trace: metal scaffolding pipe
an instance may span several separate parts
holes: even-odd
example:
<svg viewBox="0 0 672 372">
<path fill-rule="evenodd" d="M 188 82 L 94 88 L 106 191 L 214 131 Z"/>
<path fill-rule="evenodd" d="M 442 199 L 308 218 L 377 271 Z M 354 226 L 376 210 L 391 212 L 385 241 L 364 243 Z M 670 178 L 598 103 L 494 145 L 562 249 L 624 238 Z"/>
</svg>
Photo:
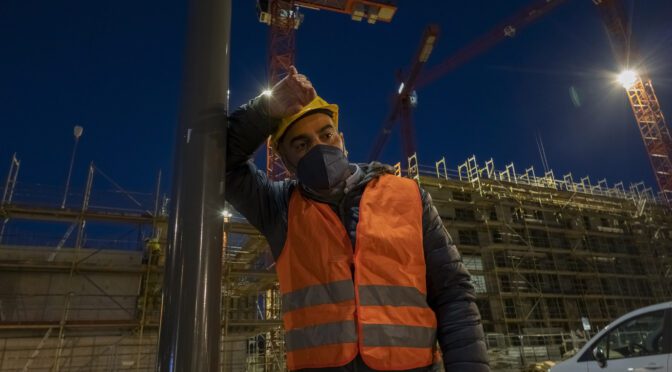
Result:
<svg viewBox="0 0 672 372">
<path fill-rule="evenodd" d="M 11 203 L 18 176 L 20 165 L 20 163 L 15 152 L 12 157 L 12 160 L 6 181 L 0 206 L 2 209 L 6 209 Z M 0 222 L 0 242 L 2 242 L 6 225 L 9 221 L 9 216 L 10 214 L 5 211 L 4 216 Z"/>
<path fill-rule="evenodd" d="M 163 304 L 157 369 L 161 371 L 215 371 L 219 369 L 221 302 L 222 212 L 224 205 L 224 176 L 226 137 L 226 117 L 228 108 L 229 38 L 231 19 L 231 0 L 192 0 L 190 5 L 181 114 L 177 134 L 166 270 L 164 281 Z"/>
</svg>

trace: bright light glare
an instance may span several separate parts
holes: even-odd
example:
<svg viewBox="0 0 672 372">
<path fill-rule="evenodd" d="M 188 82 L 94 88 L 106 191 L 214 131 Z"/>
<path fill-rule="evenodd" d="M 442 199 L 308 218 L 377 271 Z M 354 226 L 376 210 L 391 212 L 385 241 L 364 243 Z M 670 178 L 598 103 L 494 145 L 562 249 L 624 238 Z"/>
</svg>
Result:
<svg viewBox="0 0 672 372">
<path fill-rule="evenodd" d="M 262 95 L 267 96 L 272 96 L 272 90 L 268 89 L 267 89 L 262 92 Z"/>
<path fill-rule="evenodd" d="M 231 212 L 226 209 L 222 211 L 221 214 L 224 218 L 229 218 L 233 216 Z"/>
<path fill-rule="evenodd" d="M 626 70 L 622 72 L 621 72 L 618 77 L 617 79 L 619 83 L 620 84 L 626 89 L 628 89 L 633 86 L 636 82 L 638 78 L 636 71 L 632 70 Z"/>
</svg>

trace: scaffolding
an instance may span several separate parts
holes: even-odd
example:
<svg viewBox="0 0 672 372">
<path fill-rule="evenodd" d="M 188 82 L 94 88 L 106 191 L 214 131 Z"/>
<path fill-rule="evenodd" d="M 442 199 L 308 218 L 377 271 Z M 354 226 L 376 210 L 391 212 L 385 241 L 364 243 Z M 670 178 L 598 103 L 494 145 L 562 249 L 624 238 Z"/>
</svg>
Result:
<svg viewBox="0 0 672 372">
<path fill-rule="evenodd" d="M 0 371 L 54 370 L 151 370 L 155 362 L 158 320 L 161 309 L 160 297 L 166 225 L 166 201 L 160 194 L 160 172 L 155 193 L 128 192 L 92 162 L 89 166 L 84 190 L 69 191 L 67 203 L 63 203 L 63 188 L 23 183 L 18 180 L 19 160 L 14 154 L 5 184 L 0 212 L 3 224 L 0 233 L 0 342 Z"/>
<path fill-rule="evenodd" d="M 421 165 L 416 154 L 394 168 L 397 175 L 415 179 L 428 192 L 472 275 L 492 363 L 495 368 L 519 368 L 535 361 L 557 360 L 577 349 L 596 331 L 627 311 L 672 298 L 672 217 L 658 195 L 641 183 L 626 186 L 566 174 L 558 178 L 549 170 L 538 176 L 533 167 L 521 168 L 509 163 L 499 170 L 492 159 L 481 164 L 474 156 L 450 170 L 444 157 L 431 166 Z M 0 283 L 10 283 L 0 287 L 0 370 L 14 371 L 34 369 L 69 370 L 153 370 L 156 359 L 164 263 L 168 201 L 162 194 L 159 181 L 153 193 L 130 193 L 91 163 L 85 190 L 70 193 L 66 207 L 61 209 L 62 189 L 21 183 L 18 179 L 19 159 L 14 156 L 6 179 L 0 213 L 3 228 L 0 243 Z M 222 309 L 221 371 L 285 371 L 280 297 L 273 260 L 265 238 L 230 206 L 223 212 Z M 584 331 L 583 318 L 591 324 L 591 331 Z"/>
<path fill-rule="evenodd" d="M 555 359 L 577 347 L 576 343 L 567 343 L 560 335 L 579 334 L 587 338 L 581 319 L 587 319 L 593 331 L 601 328 L 617 317 L 633 309 L 672 298 L 671 288 L 672 218 L 663 198 L 641 183 L 633 184 L 626 190 L 621 182 L 609 186 L 605 179 L 593 184 L 587 175 L 576 182 L 570 173 L 557 180 L 550 169 L 541 177 L 537 176 L 533 167 L 526 168 L 524 173 L 517 173 L 513 163 L 506 165 L 502 171 L 497 171 L 492 159 L 481 165 L 474 155 L 458 166 L 456 174 L 449 175 L 442 169 L 445 158 L 436 163 L 435 170 L 425 166 L 421 172 L 421 185 L 430 192 L 446 227 L 462 253 L 465 264 L 472 274 L 486 333 L 490 339 L 501 334 L 509 343 L 508 355 L 515 354 L 515 346 L 527 351 L 520 358 L 534 357 L 534 361 L 539 361 L 534 353 L 520 345 L 530 345 L 530 341 L 516 340 L 518 336 L 527 336 L 533 339 L 556 335 L 544 341 L 543 346 L 557 345 Z M 494 355 L 496 361 L 506 360 L 502 355 Z"/>
</svg>

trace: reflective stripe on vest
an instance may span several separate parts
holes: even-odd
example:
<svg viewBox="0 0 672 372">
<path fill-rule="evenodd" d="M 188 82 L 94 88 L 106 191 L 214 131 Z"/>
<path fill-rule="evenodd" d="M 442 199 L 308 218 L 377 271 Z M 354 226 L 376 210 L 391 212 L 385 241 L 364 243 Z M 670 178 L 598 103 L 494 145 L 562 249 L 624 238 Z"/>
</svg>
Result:
<svg viewBox="0 0 672 372">
<path fill-rule="evenodd" d="M 391 346 L 400 347 L 421 348 L 432 347 L 436 341 L 436 328 L 399 325 L 373 324 L 363 324 L 363 331 L 366 336 L 363 340 L 364 346 L 374 347 L 375 346 Z"/>
<path fill-rule="evenodd" d="M 391 286 L 375 285 L 359 285 L 359 302 L 361 306 L 404 306 L 427 307 L 426 296 L 414 287 Z"/>
<path fill-rule="evenodd" d="M 323 285 L 319 284 L 293 291 L 282 295 L 282 309 L 283 313 L 306 307 L 332 303 L 337 303 L 349 300 L 354 300 L 354 286 L 351 278 L 346 280 L 338 281 Z"/>
<path fill-rule="evenodd" d="M 321 324 L 302 328 L 293 329 L 285 333 L 285 349 L 290 352 L 301 349 L 311 348 L 319 346 L 342 343 L 353 343 L 357 341 L 356 326 L 354 321 L 341 322 Z"/>
<path fill-rule="evenodd" d="M 386 175 L 370 182 L 365 189 L 360 205 L 360 213 L 354 254 L 350 238 L 338 216 L 328 205 L 304 198 L 296 188 L 290 199 L 287 239 L 282 252 L 276 263 L 281 292 L 287 356 L 288 369 L 339 367 L 351 362 L 358 353 L 369 367 L 379 370 L 393 370 L 417 368 L 431 365 L 436 339 L 436 318 L 426 301 L 426 276 L 422 238 L 422 205 L 418 188 L 414 181 Z"/>
</svg>

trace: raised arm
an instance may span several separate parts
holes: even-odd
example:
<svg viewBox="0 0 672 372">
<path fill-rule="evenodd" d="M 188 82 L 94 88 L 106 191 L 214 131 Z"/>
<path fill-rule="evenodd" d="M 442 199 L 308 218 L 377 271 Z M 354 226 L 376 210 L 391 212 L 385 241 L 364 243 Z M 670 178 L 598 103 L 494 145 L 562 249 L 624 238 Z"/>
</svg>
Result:
<svg viewBox="0 0 672 372">
<path fill-rule="evenodd" d="M 276 259 L 284 243 L 286 228 L 286 215 L 291 182 L 284 181 L 274 182 L 268 179 L 265 172 L 258 170 L 252 160 L 253 154 L 277 127 L 281 118 L 298 112 L 316 93 L 305 76 L 301 75 L 292 67 L 288 76 L 273 87 L 270 95 L 261 95 L 241 107 L 229 116 L 227 140 L 226 199 L 254 226 L 267 238 Z"/>
</svg>

